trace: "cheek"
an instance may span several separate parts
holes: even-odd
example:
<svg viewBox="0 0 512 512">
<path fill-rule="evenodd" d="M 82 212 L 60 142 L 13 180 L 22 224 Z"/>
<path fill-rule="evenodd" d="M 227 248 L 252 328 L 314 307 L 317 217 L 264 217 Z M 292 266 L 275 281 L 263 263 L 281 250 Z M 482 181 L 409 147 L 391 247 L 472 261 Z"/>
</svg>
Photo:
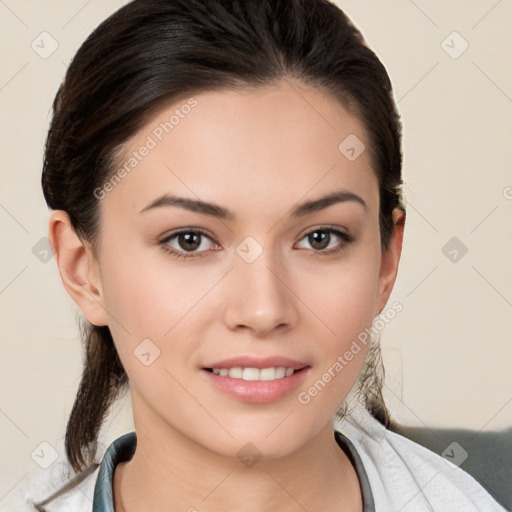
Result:
<svg viewBox="0 0 512 512">
<path fill-rule="evenodd" d="M 186 344 L 174 343 L 179 333 L 183 337 L 183 330 L 196 329 L 202 320 L 202 302 L 208 292 L 219 279 L 218 272 L 200 270 L 192 272 L 182 265 L 166 263 L 166 258 L 172 258 L 164 253 L 156 255 L 148 265 L 148 255 L 132 251 L 130 255 L 119 259 L 111 258 L 105 261 L 104 267 L 103 288 L 105 306 L 111 317 L 110 328 L 121 358 L 127 370 L 132 362 L 134 352 L 143 340 L 150 339 L 164 355 L 170 345 L 175 355 L 183 350 L 192 351 L 197 343 L 197 337 L 190 331 Z"/>
<path fill-rule="evenodd" d="M 335 264 L 322 266 L 318 265 L 314 273 L 303 273 L 296 280 L 301 297 L 305 297 L 305 302 L 313 314 L 317 316 L 319 322 L 324 324 L 326 334 L 331 334 L 330 338 L 337 341 L 350 339 L 372 323 L 375 306 L 378 294 L 378 283 L 380 255 L 372 246 L 367 249 L 355 251 L 348 257 Z M 309 276 L 305 280 L 304 275 Z"/>
<path fill-rule="evenodd" d="M 202 290 L 198 287 L 201 283 L 196 280 L 192 283 L 190 272 L 184 272 L 180 265 L 165 265 L 165 253 L 158 254 L 159 248 L 153 248 L 155 255 L 148 258 L 148 250 L 146 253 L 133 251 L 129 256 L 124 256 L 116 261 L 113 257 L 105 263 L 105 276 L 103 280 L 105 301 L 109 311 L 123 319 L 129 331 L 145 335 L 161 335 L 166 331 L 189 309 L 200 299 Z M 151 332 L 145 332 L 149 328 Z"/>
<path fill-rule="evenodd" d="M 378 274 L 373 265 L 361 265 L 351 266 L 351 271 L 335 273 L 319 279 L 311 280 L 308 290 L 308 305 L 319 318 L 311 317 L 314 324 L 312 336 L 317 342 L 316 351 L 317 363 L 311 377 L 299 391 L 297 398 L 300 409 L 305 416 L 328 419 L 342 403 L 355 384 L 365 363 L 371 338 L 369 328 L 372 324 L 374 304 L 376 299 Z"/>
</svg>

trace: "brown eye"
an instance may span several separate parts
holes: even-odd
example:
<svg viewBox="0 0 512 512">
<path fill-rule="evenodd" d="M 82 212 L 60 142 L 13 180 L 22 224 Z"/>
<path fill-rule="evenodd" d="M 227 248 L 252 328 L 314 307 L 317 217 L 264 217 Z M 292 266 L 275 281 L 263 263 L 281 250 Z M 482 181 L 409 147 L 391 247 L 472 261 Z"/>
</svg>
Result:
<svg viewBox="0 0 512 512">
<path fill-rule="evenodd" d="M 324 230 L 316 230 L 308 235 L 308 239 L 312 247 L 318 250 L 322 250 L 328 247 L 329 243 L 331 239 L 331 235 L 328 231 Z"/>
<path fill-rule="evenodd" d="M 200 230 L 192 229 L 176 232 L 171 234 L 161 241 L 159 243 L 163 250 L 178 258 L 198 257 L 206 255 L 209 251 L 209 246 L 213 246 L 214 250 L 218 250 L 218 244 L 216 244 L 208 234 Z"/>
<path fill-rule="evenodd" d="M 318 253 L 318 255 L 331 254 L 343 249 L 346 245 L 355 240 L 354 236 L 339 229 L 326 227 L 324 228 L 318 228 L 310 232 L 304 236 L 303 240 L 307 240 L 314 253 Z M 336 243 L 336 239 L 338 239 L 338 243 Z"/>
<path fill-rule="evenodd" d="M 180 233 L 177 235 L 177 239 L 179 246 L 185 250 L 189 251 L 193 251 L 197 249 L 200 245 L 202 235 L 200 233 L 192 232 L 188 232 L 186 233 Z"/>
</svg>

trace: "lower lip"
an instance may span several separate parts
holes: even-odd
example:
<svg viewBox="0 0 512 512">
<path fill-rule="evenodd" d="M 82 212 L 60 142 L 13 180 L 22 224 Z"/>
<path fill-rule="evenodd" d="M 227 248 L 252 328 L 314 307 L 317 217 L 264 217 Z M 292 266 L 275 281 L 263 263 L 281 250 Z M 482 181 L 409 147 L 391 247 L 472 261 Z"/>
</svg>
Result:
<svg viewBox="0 0 512 512">
<path fill-rule="evenodd" d="M 303 381 L 311 368 L 309 366 L 296 371 L 293 375 L 270 381 L 248 381 L 224 376 L 220 376 L 204 369 L 200 370 L 217 389 L 241 401 L 253 403 L 269 403 L 280 399 L 288 395 L 298 387 Z"/>
</svg>

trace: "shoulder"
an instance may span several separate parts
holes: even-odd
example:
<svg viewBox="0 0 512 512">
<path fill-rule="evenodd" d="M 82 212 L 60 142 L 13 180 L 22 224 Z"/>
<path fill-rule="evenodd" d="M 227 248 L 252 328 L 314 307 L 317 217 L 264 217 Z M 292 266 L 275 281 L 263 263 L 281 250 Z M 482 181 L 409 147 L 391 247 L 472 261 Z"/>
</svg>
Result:
<svg viewBox="0 0 512 512">
<path fill-rule="evenodd" d="M 0 512 L 91 512 L 95 485 L 100 467 L 96 464 L 78 474 L 74 473 L 67 461 L 59 460 L 46 469 L 37 468 L 31 471 L 0 501 Z"/>
<path fill-rule="evenodd" d="M 373 492 L 377 510 L 400 510 L 404 512 L 436 511 L 457 510 L 471 512 L 501 512 L 505 511 L 473 477 L 441 456 L 401 435 L 387 429 L 376 420 L 361 404 L 357 403 L 349 413 L 340 421 L 335 421 L 335 428 L 349 438 L 355 446 L 363 462 Z"/>
<path fill-rule="evenodd" d="M 91 512 L 94 507 L 104 510 L 112 510 L 112 481 L 115 468 L 118 463 L 127 460 L 132 457 L 136 446 L 136 434 L 133 430 L 114 439 L 110 439 L 107 444 L 100 442 L 101 462 L 93 464 L 78 474 L 72 469 L 64 454 L 64 450 L 59 451 L 59 458 L 47 469 L 37 469 L 28 474 L 5 498 L 0 501 L 0 512 L 24 511 L 55 512 Z"/>
</svg>

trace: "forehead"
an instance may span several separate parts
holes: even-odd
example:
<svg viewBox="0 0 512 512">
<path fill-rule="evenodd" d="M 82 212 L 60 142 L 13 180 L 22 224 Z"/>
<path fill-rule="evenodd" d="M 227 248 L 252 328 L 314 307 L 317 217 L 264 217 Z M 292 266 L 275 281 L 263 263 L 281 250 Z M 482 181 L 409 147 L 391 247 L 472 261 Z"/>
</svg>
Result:
<svg viewBox="0 0 512 512">
<path fill-rule="evenodd" d="M 369 140 L 361 122 L 332 97 L 321 90 L 294 83 L 283 82 L 277 85 L 248 89 L 212 91 L 199 93 L 162 108 L 125 145 L 116 163 L 116 172 L 123 168 L 122 177 L 107 195 L 102 208 L 114 208 L 127 214 L 138 212 L 157 196 L 165 192 L 227 204 L 239 203 L 240 208 L 259 202 L 263 208 L 273 203 L 293 203 L 344 187 L 366 198 L 369 203 L 375 200 L 378 190 L 368 151 Z"/>
</svg>

